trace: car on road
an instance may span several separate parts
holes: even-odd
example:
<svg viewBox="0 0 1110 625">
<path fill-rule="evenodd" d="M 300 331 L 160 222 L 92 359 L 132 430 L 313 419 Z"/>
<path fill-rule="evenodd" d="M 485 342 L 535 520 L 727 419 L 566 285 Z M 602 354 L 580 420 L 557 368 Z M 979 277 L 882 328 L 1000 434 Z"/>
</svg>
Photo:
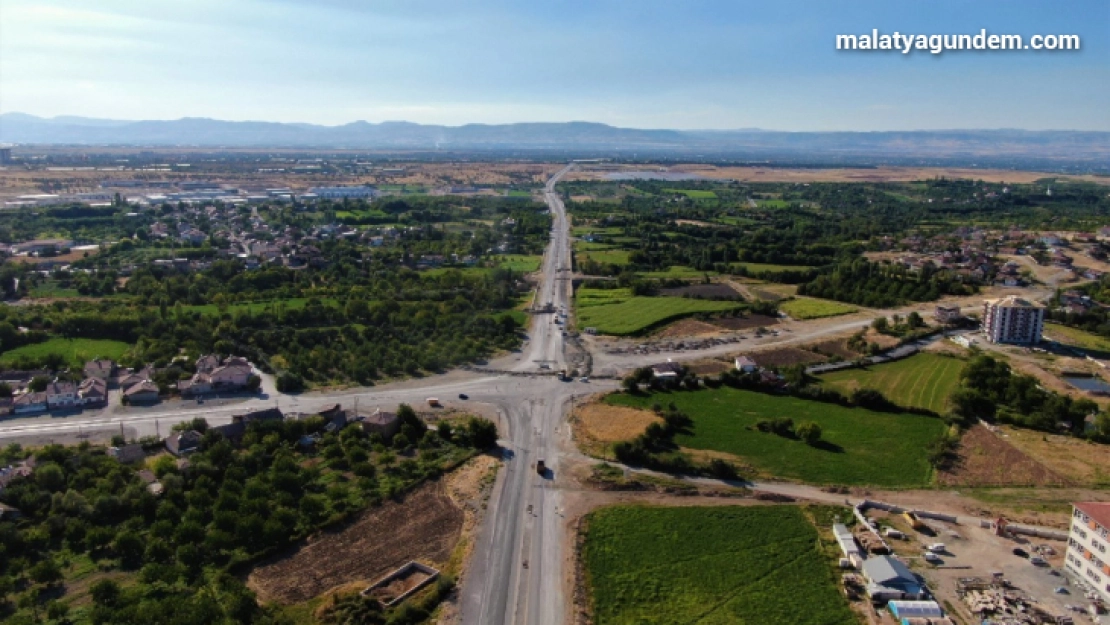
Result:
<svg viewBox="0 0 1110 625">
<path fill-rule="evenodd" d="M 1057 587 L 1053 590 L 1055 594 L 1070 594 L 1070 591 L 1065 587 Z"/>
<path fill-rule="evenodd" d="M 1034 556 L 1029 559 L 1030 563 L 1035 566 L 1047 566 L 1048 562 L 1043 558 L 1039 556 Z"/>
<path fill-rule="evenodd" d="M 1016 556 L 1024 558 L 1028 558 L 1029 554 L 1024 550 L 1020 548 L 1013 548 L 1012 553 Z"/>
<path fill-rule="evenodd" d="M 461 400 L 468 400 L 469 398 L 469 396 L 468 395 L 464 393 L 460 393 L 457 397 Z"/>
<path fill-rule="evenodd" d="M 938 563 L 942 561 L 942 558 L 935 553 L 930 551 L 926 551 L 923 556 L 926 561 L 932 563 Z"/>
</svg>

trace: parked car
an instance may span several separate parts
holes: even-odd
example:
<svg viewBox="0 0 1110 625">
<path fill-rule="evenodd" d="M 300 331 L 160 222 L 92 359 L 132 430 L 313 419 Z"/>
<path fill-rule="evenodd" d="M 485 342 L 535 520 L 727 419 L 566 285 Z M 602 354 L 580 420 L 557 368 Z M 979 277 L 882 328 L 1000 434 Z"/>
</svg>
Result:
<svg viewBox="0 0 1110 625">
<path fill-rule="evenodd" d="M 467 400 L 469 399 L 468 395 L 464 393 L 461 393 L 457 396 L 462 400 Z"/>
<path fill-rule="evenodd" d="M 1029 561 L 1032 565 L 1037 566 L 1047 566 L 1048 562 L 1043 558 L 1039 556 L 1032 556 Z"/>
<path fill-rule="evenodd" d="M 932 563 L 937 563 L 943 560 L 935 553 L 931 551 L 926 551 L 923 556 L 926 561 Z"/>
<path fill-rule="evenodd" d="M 1028 558 L 1029 554 L 1024 550 L 1020 548 L 1013 548 L 1012 553 L 1017 556 L 1024 558 Z"/>
</svg>

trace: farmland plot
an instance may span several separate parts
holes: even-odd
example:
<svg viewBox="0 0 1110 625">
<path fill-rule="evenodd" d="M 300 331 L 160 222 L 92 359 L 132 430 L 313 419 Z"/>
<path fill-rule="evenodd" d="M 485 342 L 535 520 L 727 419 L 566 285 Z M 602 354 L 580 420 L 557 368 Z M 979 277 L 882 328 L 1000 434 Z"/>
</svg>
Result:
<svg viewBox="0 0 1110 625">
<path fill-rule="evenodd" d="M 764 625 L 849 625 L 858 622 L 837 589 L 832 571 L 817 547 L 817 532 L 797 506 L 655 508 L 632 506 L 620 506 L 598 510 L 588 517 L 583 562 L 590 585 L 590 596 L 596 625 L 620 625 L 646 623 L 696 623 L 703 624 L 750 623 Z"/>
</svg>

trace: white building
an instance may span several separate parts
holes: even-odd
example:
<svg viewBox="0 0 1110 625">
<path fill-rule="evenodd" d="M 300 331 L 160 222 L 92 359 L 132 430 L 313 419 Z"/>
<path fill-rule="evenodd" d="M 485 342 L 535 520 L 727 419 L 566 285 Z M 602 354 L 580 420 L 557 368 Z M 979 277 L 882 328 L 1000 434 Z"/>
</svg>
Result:
<svg viewBox="0 0 1110 625">
<path fill-rule="evenodd" d="M 1110 503 L 1091 502 L 1073 504 L 1073 515 L 1065 561 L 1065 567 L 1072 573 L 1093 587 L 1105 602 L 1110 603 L 1110 556 L 1107 552 L 1110 545 Z"/>
<path fill-rule="evenodd" d="M 367 199 L 371 199 L 377 195 L 376 189 L 366 186 L 332 186 L 328 187 L 314 187 L 308 190 L 311 193 L 322 199 L 343 199 L 347 198 L 356 199 L 360 198 Z"/>
<path fill-rule="evenodd" d="M 982 329 L 988 341 L 995 343 L 1036 344 L 1041 340 L 1045 311 L 1044 307 L 1015 296 L 985 301 L 982 318 Z"/>
</svg>

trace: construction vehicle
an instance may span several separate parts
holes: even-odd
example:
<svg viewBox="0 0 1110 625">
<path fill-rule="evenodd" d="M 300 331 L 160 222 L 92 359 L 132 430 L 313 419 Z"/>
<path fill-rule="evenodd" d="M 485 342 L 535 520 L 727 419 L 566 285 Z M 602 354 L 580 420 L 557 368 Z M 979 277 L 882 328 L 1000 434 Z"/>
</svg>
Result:
<svg viewBox="0 0 1110 625">
<path fill-rule="evenodd" d="M 441 407 L 439 399 L 434 397 L 430 397 L 426 399 L 428 406 L 433 407 Z"/>
</svg>

